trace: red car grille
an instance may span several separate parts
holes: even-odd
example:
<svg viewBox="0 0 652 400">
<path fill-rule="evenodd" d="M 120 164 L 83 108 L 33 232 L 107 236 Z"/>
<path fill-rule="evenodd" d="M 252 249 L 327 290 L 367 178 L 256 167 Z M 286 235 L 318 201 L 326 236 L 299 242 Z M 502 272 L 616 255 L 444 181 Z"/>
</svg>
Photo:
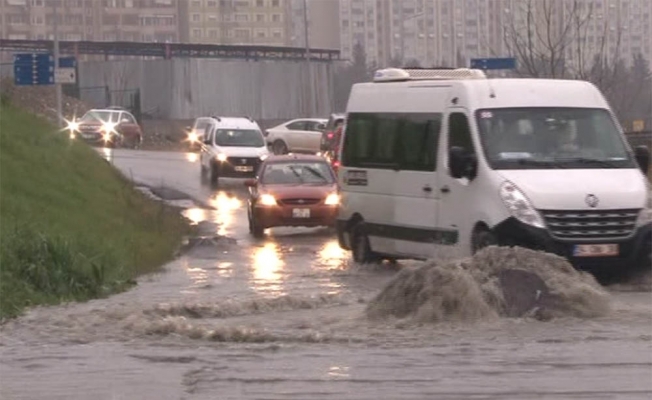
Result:
<svg viewBox="0 0 652 400">
<path fill-rule="evenodd" d="M 318 204 L 321 200 L 322 199 L 312 198 L 294 198 L 290 199 L 286 199 L 278 200 L 278 202 L 282 205 L 311 205 Z"/>
</svg>

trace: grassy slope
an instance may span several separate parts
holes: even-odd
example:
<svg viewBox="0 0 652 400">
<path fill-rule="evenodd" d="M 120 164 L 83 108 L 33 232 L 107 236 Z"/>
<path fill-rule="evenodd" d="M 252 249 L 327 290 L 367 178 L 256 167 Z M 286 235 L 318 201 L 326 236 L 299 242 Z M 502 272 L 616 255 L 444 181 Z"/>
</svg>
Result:
<svg viewBox="0 0 652 400">
<path fill-rule="evenodd" d="M 52 304 L 67 300 L 82 300 L 107 294 L 119 290 L 139 274 L 151 271 L 170 259 L 181 238 L 189 229 L 178 212 L 151 201 L 138 192 L 91 148 L 79 142 L 73 142 L 46 122 L 15 108 L 3 106 L 0 110 L 0 317 L 14 316 L 26 306 L 36 304 Z"/>
</svg>

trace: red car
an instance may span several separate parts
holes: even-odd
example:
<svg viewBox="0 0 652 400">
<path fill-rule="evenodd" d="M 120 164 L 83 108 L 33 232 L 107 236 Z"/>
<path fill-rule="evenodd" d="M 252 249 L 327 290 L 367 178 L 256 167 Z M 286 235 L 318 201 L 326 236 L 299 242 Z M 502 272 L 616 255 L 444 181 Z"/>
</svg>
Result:
<svg viewBox="0 0 652 400">
<path fill-rule="evenodd" d="M 84 114 L 80 119 L 69 124 L 69 128 L 71 132 L 71 137 L 78 137 L 83 140 L 92 145 L 99 145 L 105 147 L 123 147 L 138 148 L 142 141 L 143 134 L 140 126 L 134 116 L 129 111 L 116 107 L 104 109 L 93 109 Z"/>
<path fill-rule="evenodd" d="M 250 195 L 248 207 L 249 226 L 250 232 L 254 237 L 263 237 L 265 229 L 282 226 L 301 227 L 334 226 L 340 203 L 340 197 L 335 175 L 331 167 L 323 157 L 312 155 L 295 155 L 271 156 L 264 161 L 259 168 L 257 178 L 245 181 L 245 185 L 249 187 Z"/>
</svg>

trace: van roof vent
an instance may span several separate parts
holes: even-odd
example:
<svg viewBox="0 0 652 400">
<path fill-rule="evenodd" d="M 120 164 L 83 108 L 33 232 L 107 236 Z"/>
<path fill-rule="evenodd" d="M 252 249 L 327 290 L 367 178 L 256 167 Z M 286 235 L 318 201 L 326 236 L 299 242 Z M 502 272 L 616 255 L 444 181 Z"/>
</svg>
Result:
<svg viewBox="0 0 652 400">
<path fill-rule="evenodd" d="M 486 75 L 482 70 L 465 68 L 449 69 L 410 69 L 388 68 L 375 71 L 373 82 L 391 82 L 417 80 L 457 80 L 480 79 L 486 79 Z"/>
</svg>

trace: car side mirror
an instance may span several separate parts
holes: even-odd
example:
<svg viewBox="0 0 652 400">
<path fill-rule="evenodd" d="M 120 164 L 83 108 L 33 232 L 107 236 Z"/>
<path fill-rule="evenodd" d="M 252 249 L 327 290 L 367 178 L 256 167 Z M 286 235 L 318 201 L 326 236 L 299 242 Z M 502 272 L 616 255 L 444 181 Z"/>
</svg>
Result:
<svg viewBox="0 0 652 400">
<path fill-rule="evenodd" d="M 650 151 L 647 146 L 641 145 L 635 148 L 634 151 L 635 158 L 639 166 L 645 175 L 647 174 L 650 164 Z"/>
<path fill-rule="evenodd" d="M 466 177 L 470 180 L 476 177 L 477 169 L 477 157 L 464 148 L 457 146 L 452 146 L 449 151 L 449 157 L 448 161 L 450 174 L 454 178 L 458 179 Z"/>
<path fill-rule="evenodd" d="M 248 179 L 244 181 L 244 185 L 247 187 L 255 187 L 257 183 L 257 180 L 255 179 Z"/>
</svg>

